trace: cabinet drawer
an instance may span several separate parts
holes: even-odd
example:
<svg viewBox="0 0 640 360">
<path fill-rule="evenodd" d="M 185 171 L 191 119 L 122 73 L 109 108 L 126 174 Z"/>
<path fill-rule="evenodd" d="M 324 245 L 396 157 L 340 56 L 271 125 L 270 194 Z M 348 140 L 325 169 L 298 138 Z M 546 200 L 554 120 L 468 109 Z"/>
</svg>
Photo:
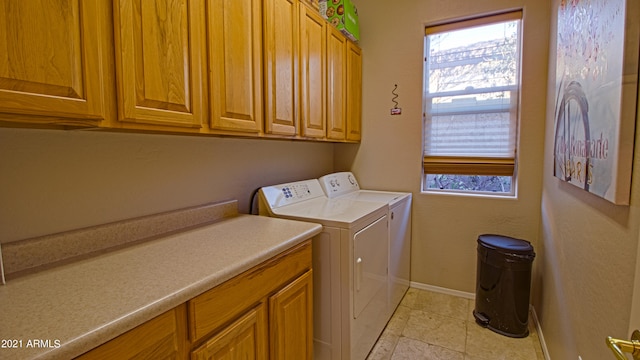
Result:
<svg viewBox="0 0 640 360">
<path fill-rule="evenodd" d="M 167 359 L 180 359 L 185 357 L 186 351 L 186 314 L 185 305 L 183 304 L 151 320 L 76 358 L 80 360 L 99 359 L 156 359 L 160 358 Z"/>
<path fill-rule="evenodd" d="M 312 263 L 311 240 L 307 240 L 299 245 L 286 251 L 202 294 L 188 302 L 189 330 L 189 337 L 194 343 L 210 333 L 235 319 L 266 297 L 275 292 L 301 274 L 311 268 Z"/>
</svg>

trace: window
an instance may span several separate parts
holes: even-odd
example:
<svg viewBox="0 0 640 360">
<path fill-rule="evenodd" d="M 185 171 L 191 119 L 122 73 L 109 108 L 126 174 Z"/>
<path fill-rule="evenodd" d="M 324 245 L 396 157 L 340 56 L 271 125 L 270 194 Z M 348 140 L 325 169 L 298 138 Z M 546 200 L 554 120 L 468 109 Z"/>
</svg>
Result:
<svg viewBox="0 0 640 360">
<path fill-rule="evenodd" d="M 520 68 L 520 40 L 522 11 L 518 11 L 481 18 L 427 27 L 425 39 L 425 81 L 424 98 L 425 114 L 424 154 L 423 161 L 424 171 L 423 190 L 467 191 L 513 195 L 515 182 Z"/>
</svg>

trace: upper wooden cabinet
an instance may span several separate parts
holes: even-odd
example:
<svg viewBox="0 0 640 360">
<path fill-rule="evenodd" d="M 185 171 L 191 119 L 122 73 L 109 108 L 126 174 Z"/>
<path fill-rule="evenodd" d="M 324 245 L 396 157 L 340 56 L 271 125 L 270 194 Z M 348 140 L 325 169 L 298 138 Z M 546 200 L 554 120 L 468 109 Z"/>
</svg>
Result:
<svg viewBox="0 0 640 360">
<path fill-rule="evenodd" d="M 265 132 L 270 134 L 287 135 L 296 135 L 298 124 L 298 104 L 299 100 L 298 83 L 299 79 L 298 72 L 299 56 L 298 35 L 298 0 L 264 0 L 264 30 L 265 106 Z"/>
<path fill-rule="evenodd" d="M 310 7 L 316 10 L 317 13 L 319 10 L 319 0 L 302 0 L 300 1 L 306 4 Z"/>
<path fill-rule="evenodd" d="M 300 4 L 300 73 L 300 127 L 302 136 L 312 138 L 324 138 L 326 134 L 326 32 L 327 23 L 318 12 L 309 8 L 305 5 Z"/>
<path fill-rule="evenodd" d="M 204 5 L 198 0 L 145 1 L 141 0 L 114 0 L 114 14 L 116 74 L 118 109 L 118 121 L 187 127 L 200 127 L 202 118 L 202 39 L 203 31 L 200 16 Z"/>
<path fill-rule="evenodd" d="M 326 134 L 326 118 L 325 114 L 326 98 L 326 29 L 326 22 L 317 11 L 310 9 L 307 5 L 296 0 L 266 0 L 264 12 L 265 94 L 265 132 L 269 134 L 293 136 L 297 135 L 308 138 L 324 138 Z"/>
<path fill-rule="evenodd" d="M 349 141 L 361 141 L 361 125 L 362 103 L 362 54 L 361 49 L 348 40 L 347 51 L 347 72 L 346 101 L 346 139 Z"/>
<path fill-rule="evenodd" d="M 209 75 L 208 73 L 210 117 L 210 125 L 212 129 L 256 133 L 262 133 L 263 129 L 262 32 L 262 0 L 235 0 L 231 1 L 215 0 L 206 0 L 206 19 Z"/>
<path fill-rule="evenodd" d="M 359 48 L 319 15 L 317 0 L 69 0 L 64 1 L 36 0 L 3 0 L 0 11 L 0 59 L 0 126 L 15 126 L 64 128 L 68 126 L 126 130 L 300 139 L 341 142 L 357 142 L 361 139 L 362 56 Z"/>
<path fill-rule="evenodd" d="M 334 140 L 346 140 L 346 84 L 347 80 L 346 73 L 346 63 L 347 59 L 346 52 L 347 40 L 345 36 L 332 26 L 327 26 L 327 49 L 326 53 L 327 59 L 327 138 Z"/>
<path fill-rule="evenodd" d="M 344 35 L 332 26 L 327 26 L 327 131 L 327 139 L 351 142 L 361 141 L 362 83 L 362 55 L 361 50 L 357 45 L 346 39 Z"/>
<path fill-rule="evenodd" d="M 101 2 L 94 1 L 4 0 L 0 13 L 0 86 L 0 119 L 46 123 L 81 125 L 98 125 L 106 113 L 106 87 L 104 83 L 108 37 L 106 33 L 109 19 L 102 11 Z"/>
</svg>

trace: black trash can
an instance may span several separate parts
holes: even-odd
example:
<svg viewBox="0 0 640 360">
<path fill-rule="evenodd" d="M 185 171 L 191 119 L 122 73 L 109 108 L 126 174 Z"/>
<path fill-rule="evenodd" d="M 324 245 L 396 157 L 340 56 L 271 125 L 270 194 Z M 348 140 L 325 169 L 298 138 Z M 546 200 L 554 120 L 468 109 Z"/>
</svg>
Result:
<svg viewBox="0 0 640 360">
<path fill-rule="evenodd" d="M 485 234 L 479 236 L 478 241 L 477 275 L 475 307 L 473 314 L 478 324 L 500 334 L 511 337 L 520 338 L 528 336 L 528 323 L 531 273 L 532 263 L 535 256 L 533 247 L 528 241 L 499 235 Z"/>
</svg>

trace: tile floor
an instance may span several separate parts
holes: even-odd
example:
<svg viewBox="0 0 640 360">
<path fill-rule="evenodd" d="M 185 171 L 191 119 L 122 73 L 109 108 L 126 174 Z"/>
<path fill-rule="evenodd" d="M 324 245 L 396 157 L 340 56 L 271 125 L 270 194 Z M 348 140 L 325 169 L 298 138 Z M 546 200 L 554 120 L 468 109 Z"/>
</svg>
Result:
<svg viewBox="0 0 640 360">
<path fill-rule="evenodd" d="M 523 338 L 512 338 L 497 334 L 476 324 L 472 313 L 475 304 L 473 300 L 435 292 L 410 288 L 366 360 L 416 360 L 420 359 L 439 360 L 545 360 L 533 320 L 529 319 L 530 336 Z"/>
</svg>

